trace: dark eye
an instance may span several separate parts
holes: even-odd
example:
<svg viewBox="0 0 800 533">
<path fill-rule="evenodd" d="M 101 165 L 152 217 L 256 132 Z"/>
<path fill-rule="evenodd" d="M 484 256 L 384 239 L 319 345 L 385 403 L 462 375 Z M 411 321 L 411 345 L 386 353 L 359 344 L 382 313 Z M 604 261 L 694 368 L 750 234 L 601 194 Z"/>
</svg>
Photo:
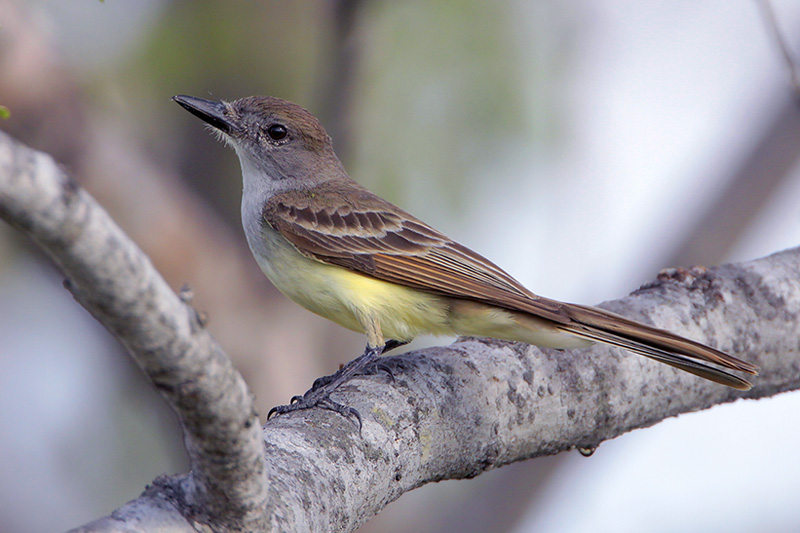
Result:
<svg viewBox="0 0 800 533">
<path fill-rule="evenodd" d="M 267 128 L 267 133 L 272 140 L 278 141 L 284 139 L 287 135 L 287 131 L 286 127 L 280 124 L 273 124 Z"/>
</svg>

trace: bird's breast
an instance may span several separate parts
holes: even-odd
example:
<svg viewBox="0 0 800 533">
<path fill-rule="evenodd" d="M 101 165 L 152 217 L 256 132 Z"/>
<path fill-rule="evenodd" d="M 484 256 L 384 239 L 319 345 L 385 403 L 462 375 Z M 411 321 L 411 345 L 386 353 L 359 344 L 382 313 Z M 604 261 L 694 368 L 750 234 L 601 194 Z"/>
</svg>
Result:
<svg viewBox="0 0 800 533">
<path fill-rule="evenodd" d="M 302 254 L 276 230 L 264 222 L 258 232 L 246 230 L 249 246 L 262 271 L 281 292 L 300 305 L 351 330 L 363 332 L 372 320 L 377 320 L 386 339 L 410 340 L 420 333 L 451 334 L 452 329 L 448 321 L 447 302 L 438 296 L 384 281 L 314 259 Z"/>
</svg>

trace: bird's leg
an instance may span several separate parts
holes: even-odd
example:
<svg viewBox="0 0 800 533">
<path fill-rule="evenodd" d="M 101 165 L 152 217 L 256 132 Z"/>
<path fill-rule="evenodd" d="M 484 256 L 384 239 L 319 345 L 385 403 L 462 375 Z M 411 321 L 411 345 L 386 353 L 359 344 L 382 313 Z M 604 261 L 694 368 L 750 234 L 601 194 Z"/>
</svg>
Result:
<svg viewBox="0 0 800 533">
<path fill-rule="evenodd" d="M 342 373 L 349 372 L 351 367 L 357 367 L 349 374 L 347 379 L 356 375 L 366 373 L 373 373 L 377 370 L 385 371 L 393 382 L 395 378 L 388 366 L 375 362 L 378 354 L 381 355 L 393 349 L 408 343 L 410 341 L 401 341 L 390 339 L 384 342 L 379 321 L 370 316 L 365 318 L 364 328 L 367 336 L 367 348 L 364 354 L 345 365 L 337 372 L 331 375 L 321 377 L 315 380 L 311 388 L 304 396 L 310 392 L 326 386 L 333 381 L 339 378 Z M 376 356 L 372 357 L 368 362 L 363 361 L 369 352 L 376 349 Z M 291 404 L 298 400 L 301 396 L 294 396 L 291 401 Z"/>
<path fill-rule="evenodd" d="M 340 386 L 374 362 L 384 350 L 384 346 L 374 346 L 368 345 L 365 351 L 362 355 L 348 363 L 332 375 L 317 379 L 309 390 L 303 396 L 295 396 L 290 404 L 273 407 L 268 414 L 268 419 L 274 415 L 278 415 L 290 412 L 319 406 L 339 413 L 345 416 L 353 416 L 358 420 L 359 432 L 362 424 L 360 413 L 354 408 L 337 403 L 330 399 L 330 395 Z"/>
<path fill-rule="evenodd" d="M 275 414 L 282 414 L 297 410 L 320 407 L 332 410 L 345 416 L 354 416 L 358 421 L 359 433 L 362 426 L 362 419 L 360 413 L 354 408 L 334 402 L 329 396 L 341 385 L 356 375 L 363 373 L 371 367 L 387 372 L 393 382 L 395 378 L 388 366 L 377 363 L 378 357 L 388 351 L 408 343 L 408 341 L 401 341 L 390 339 L 384 342 L 379 321 L 373 316 L 366 316 L 363 324 L 367 339 L 367 346 L 363 354 L 345 365 L 332 375 L 319 378 L 313 383 L 311 389 L 301 396 L 294 396 L 288 405 L 277 406 L 271 409 L 268 414 L 268 419 Z"/>
<path fill-rule="evenodd" d="M 338 377 L 339 374 L 352 365 L 360 365 L 358 369 L 350 377 L 361 374 L 372 373 L 376 370 L 380 370 L 386 372 L 393 381 L 394 377 L 389 367 L 380 363 L 378 360 L 373 359 L 372 364 L 368 363 L 361 366 L 361 359 L 367 354 L 366 350 L 365 353 L 345 365 L 337 372 L 331 375 L 321 377 L 316 379 L 312 385 L 310 391 L 315 390 L 329 383 Z M 378 355 L 382 355 L 389 351 L 401 346 L 408 344 L 409 341 L 399 341 L 390 339 L 378 350 Z M 296 396 L 292 398 L 292 402 L 299 398 L 303 396 Z M 367 350 L 371 349 L 367 346 Z"/>
<path fill-rule="evenodd" d="M 320 377 L 315 380 L 309 392 L 324 386 L 338 378 L 339 374 L 352 365 L 359 365 L 359 368 L 351 374 L 351 377 L 356 375 L 373 373 L 379 370 L 388 374 L 390 381 L 394 382 L 394 376 L 390 368 L 386 365 L 381 363 L 377 357 L 370 362 L 362 365 L 360 360 L 367 354 L 366 350 L 365 353 L 351 361 L 337 372 L 331 375 Z M 378 354 L 382 355 L 389 351 L 401 346 L 408 344 L 409 341 L 399 341 L 392 339 L 388 339 L 380 349 Z M 293 403 L 303 396 L 294 396 L 291 401 Z M 370 349 L 368 345 L 367 350 Z"/>
<path fill-rule="evenodd" d="M 392 370 L 389 366 L 383 363 L 379 359 L 370 364 L 372 365 L 364 370 L 371 373 L 378 371 L 383 371 L 388 375 L 390 382 L 394 382 L 395 380 Z M 393 349 L 403 346 L 409 343 L 411 341 L 401 341 L 393 339 L 389 339 L 384 344 L 381 351 L 382 355 Z"/>
</svg>

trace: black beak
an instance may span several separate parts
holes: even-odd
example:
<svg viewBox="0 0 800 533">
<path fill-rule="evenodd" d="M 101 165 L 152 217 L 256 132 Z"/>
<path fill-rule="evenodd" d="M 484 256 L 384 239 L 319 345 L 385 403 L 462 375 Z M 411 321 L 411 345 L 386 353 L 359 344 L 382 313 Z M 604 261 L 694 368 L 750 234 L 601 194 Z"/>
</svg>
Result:
<svg viewBox="0 0 800 533">
<path fill-rule="evenodd" d="M 233 130 L 237 129 L 235 123 L 225 115 L 226 107 L 222 103 L 184 95 L 176 95 L 171 98 L 188 111 L 202 120 L 225 133 L 231 134 Z"/>
</svg>

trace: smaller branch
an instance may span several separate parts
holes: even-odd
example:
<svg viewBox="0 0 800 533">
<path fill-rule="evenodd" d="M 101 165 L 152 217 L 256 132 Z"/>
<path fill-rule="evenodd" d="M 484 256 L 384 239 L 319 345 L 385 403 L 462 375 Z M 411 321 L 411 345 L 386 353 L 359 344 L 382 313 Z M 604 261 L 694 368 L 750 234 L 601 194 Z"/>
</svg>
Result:
<svg viewBox="0 0 800 533">
<path fill-rule="evenodd" d="M 141 496 L 115 511 L 110 515 L 98 519 L 77 528 L 72 529 L 67 533 L 112 533 L 123 532 L 128 533 L 166 531 L 177 533 L 183 532 L 190 533 L 197 533 L 198 529 L 184 517 L 166 494 L 149 495 L 149 490 Z"/>
<path fill-rule="evenodd" d="M 65 285 L 77 300 L 122 343 L 177 413 L 182 425 L 192 472 L 184 481 L 179 510 L 191 510 L 185 518 L 202 522 L 211 517 L 223 524 L 240 523 L 247 529 L 259 522 L 265 502 L 264 457 L 259 422 L 253 407 L 253 400 L 243 380 L 205 328 L 194 309 L 175 294 L 155 270 L 149 260 L 84 189 L 59 168 L 49 156 L 21 145 L 0 131 L 0 217 L 32 237 L 55 261 L 66 276 Z"/>
</svg>

